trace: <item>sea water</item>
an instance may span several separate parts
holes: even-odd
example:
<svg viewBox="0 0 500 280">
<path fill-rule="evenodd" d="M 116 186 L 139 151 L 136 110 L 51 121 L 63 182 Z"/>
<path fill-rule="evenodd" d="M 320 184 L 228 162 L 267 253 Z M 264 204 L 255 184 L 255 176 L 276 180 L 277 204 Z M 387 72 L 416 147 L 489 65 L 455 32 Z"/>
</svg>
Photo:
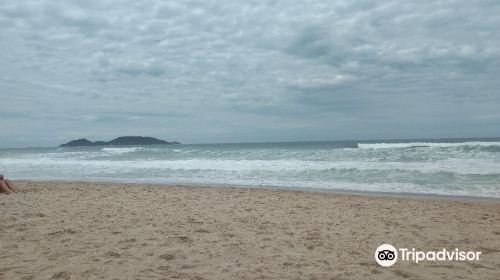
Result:
<svg viewBox="0 0 500 280">
<path fill-rule="evenodd" d="M 356 192 L 433 194 L 457 196 L 471 196 L 500 198 L 500 139 L 438 139 L 428 140 L 356 141 L 229 144 L 196 144 L 145 146 L 0 149 L 0 164 L 10 179 L 54 180 L 74 180 L 211 185 L 226 185 L 291 188 Z"/>
</svg>

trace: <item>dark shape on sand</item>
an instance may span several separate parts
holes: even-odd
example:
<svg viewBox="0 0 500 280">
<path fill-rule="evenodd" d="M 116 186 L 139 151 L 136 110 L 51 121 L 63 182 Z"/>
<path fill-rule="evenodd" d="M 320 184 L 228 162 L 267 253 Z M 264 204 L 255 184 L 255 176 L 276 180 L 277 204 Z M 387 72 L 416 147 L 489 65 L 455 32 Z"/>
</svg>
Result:
<svg viewBox="0 0 500 280">
<path fill-rule="evenodd" d="M 181 144 L 177 141 L 169 142 L 159 139 L 151 137 L 135 136 L 122 136 L 107 142 L 105 141 L 98 141 L 92 142 L 84 138 L 76 140 L 71 141 L 65 144 L 60 145 L 59 147 L 66 147 L 87 146 L 116 146 L 139 145 L 158 145 Z"/>
</svg>

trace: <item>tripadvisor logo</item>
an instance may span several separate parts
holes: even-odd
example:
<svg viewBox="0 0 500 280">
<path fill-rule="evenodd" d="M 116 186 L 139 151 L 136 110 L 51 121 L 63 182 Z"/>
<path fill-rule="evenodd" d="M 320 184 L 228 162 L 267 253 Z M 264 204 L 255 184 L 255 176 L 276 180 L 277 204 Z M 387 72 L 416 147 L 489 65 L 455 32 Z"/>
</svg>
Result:
<svg viewBox="0 0 500 280">
<path fill-rule="evenodd" d="M 395 247 L 389 244 L 383 244 L 378 247 L 375 252 L 375 259 L 379 265 L 386 267 L 392 266 L 392 265 L 396 263 L 397 259 L 397 251 Z"/>
<path fill-rule="evenodd" d="M 422 261 L 479 261 L 481 253 L 480 251 L 463 251 L 456 248 L 453 250 L 448 250 L 444 248 L 438 251 L 420 251 L 413 248 L 411 250 L 407 248 L 402 248 L 396 249 L 393 245 L 387 244 L 382 244 L 375 251 L 375 259 L 378 264 L 385 267 L 389 267 L 393 265 L 398 261 L 398 256 L 401 261 L 413 262 L 417 264 Z"/>
</svg>

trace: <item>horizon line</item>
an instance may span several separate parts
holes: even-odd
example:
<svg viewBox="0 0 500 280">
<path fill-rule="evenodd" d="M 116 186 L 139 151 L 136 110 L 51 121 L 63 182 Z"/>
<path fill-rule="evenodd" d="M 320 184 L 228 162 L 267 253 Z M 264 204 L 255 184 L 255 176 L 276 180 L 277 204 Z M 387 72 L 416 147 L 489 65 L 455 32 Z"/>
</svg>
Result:
<svg viewBox="0 0 500 280">
<path fill-rule="evenodd" d="M 353 139 L 331 140 L 302 140 L 280 141 L 274 141 L 238 142 L 225 142 L 185 143 L 180 142 L 180 145 L 209 145 L 232 144 L 256 144 L 289 143 L 305 143 L 309 142 L 314 143 L 341 142 L 369 141 L 406 141 L 410 140 L 419 141 L 434 140 L 432 141 L 441 140 L 474 140 L 478 139 L 487 140 L 489 139 L 494 140 L 500 140 L 500 136 L 488 136 L 486 137 L 448 137 L 426 138 L 396 138 L 374 139 Z M 0 149 L 30 149 L 41 148 L 59 148 L 59 146 L 28 146 L 26 147 L 0 147 Z M 83 137 L 83 138 L 74 139 L 74 140 L 83 139 L 87 139 Z M 178 140 L 168 141 L 166 142 L 173 142 Z M 132 146 L 142 146 L 140 145 L 129 145 Z M 143 136 L 146 137 L 151 137 L 149 136 Z"/>
</svg>

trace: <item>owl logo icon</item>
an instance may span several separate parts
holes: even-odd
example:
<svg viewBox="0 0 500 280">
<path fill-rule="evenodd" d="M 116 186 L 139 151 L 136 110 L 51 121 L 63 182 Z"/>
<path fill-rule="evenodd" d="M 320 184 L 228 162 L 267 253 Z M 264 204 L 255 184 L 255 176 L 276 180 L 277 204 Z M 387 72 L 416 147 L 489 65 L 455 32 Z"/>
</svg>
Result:
<svg viewBox="0 0 500 280">
<path fill-rule="evenodd" d="M 378 264 L 382 266 L 387 267 L 392 266 L 397 260 L 397 249 L 393 246 L 389 244 L 383 244 L 378 247 L 375 251 L 375 259 Z"/>
</svg>

